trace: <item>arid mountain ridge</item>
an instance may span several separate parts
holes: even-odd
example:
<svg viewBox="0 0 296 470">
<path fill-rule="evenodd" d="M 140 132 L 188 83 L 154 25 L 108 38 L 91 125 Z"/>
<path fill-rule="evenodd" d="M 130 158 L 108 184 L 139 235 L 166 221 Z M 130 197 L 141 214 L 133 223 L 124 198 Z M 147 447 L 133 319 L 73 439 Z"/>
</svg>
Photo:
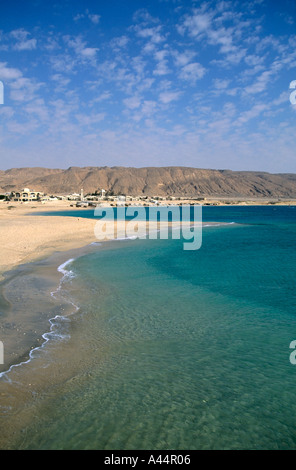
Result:
<svg viewBox="0 0 296 470">
<path fill-rule="evenodd" d="M 93 193 L 102 189 L 117 194 L 136 196 L 163 196 L 188 197 L 243 197 L 254 198 L 258 197 L 279 198 L 296 198 L 296 174 L 291 173 L 277 174 L 255 171 L 239 171 L 202 169 L 186 167 L 148 167 L 142 168 L 120 167 L 71 167 L 67 169 L 53 169 L 35 167 L 31 168 L 15 168 L 3 171 L 0 170 L 0 193 L 20 190 L 26 187 L 32 190 L 39 191 L 49 194 L 64 194 L 79 193 L 83 188 L 84 194 Z"/>
</svg>

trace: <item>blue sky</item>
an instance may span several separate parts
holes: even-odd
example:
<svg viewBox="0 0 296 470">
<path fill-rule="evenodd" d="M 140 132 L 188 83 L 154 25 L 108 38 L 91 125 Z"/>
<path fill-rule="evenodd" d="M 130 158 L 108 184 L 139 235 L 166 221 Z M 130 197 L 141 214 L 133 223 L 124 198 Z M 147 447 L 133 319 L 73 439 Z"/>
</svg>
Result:
<svg viewBox="0 0 296 470">
<path fill-rule="evenodd" d="M 290 102 L 290 83 L 296 79 L 296 0 L 205 1 L 183 0 L 63 0 L 58 2 L 2 0 L 0 4 L 0 79 L 4 85 L 4 104 L 0 104 L 0 169 L 34 166 L 65 168 L 72 166 L 188 166 L 203 168 L 281 172 L 296 172 L 296 105 Z"/>
</svg>

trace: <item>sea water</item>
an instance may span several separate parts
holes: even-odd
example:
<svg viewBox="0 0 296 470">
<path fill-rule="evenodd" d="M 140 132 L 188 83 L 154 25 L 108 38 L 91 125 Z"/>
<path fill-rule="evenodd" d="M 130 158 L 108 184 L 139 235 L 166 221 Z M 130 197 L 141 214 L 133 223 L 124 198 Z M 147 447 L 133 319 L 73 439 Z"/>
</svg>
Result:
<svg viewBox="0 0 296 470">
<path fill-rule="evenodd" d="M 290 360 L 290 344 L 296 337 L 296 207 L 252 207 L 204 207 L 203 220 L 218 223 L 203 227 L 203 241 L 200 250 L 184 251 L 182 240 L 131 240 L 105 243 L 92 252 L 71 261 L 62 268 L 72 273 L 64 278 L 58 289 L 70 298 L 75 308 L 67 327 L 68 340 L 59 346 L 55 346 L 43 359 L 45 368 L 47 363 L 54 359 L 56 375 L 60 369 L 72 371 L 64 379 L 52 384 L 50 390 L 39 397 L 32 406 L 33 419 L 27 424 L 21 437 L 17 435 L 11 447 L 22 449 L 259 449 L 296 449 L 296 403 L 295 399 L 296 367 Z M 79 216 L 88 215 L 83 211 L 79 211 Z"/>
</svg>

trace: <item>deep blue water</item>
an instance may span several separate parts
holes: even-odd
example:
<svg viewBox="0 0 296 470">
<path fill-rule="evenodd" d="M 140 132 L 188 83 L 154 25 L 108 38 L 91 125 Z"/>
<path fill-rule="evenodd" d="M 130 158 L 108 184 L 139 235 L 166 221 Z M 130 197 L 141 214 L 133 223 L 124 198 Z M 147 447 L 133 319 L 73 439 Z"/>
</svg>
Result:
<svg viewBox="0 0 296 470">
<path fill-rule="evenodd" d="M 224 222 L 220 225 L 204 227 L 202 247 L 198 250 L 183 251 L 182 240 L 134 240 L 110 242 L 93 253 L 78 258 L 67 267 L 76 276 L 62 285 L 81 310 L 72 316 L 69 329 L 77 356 L 72 358 L 80 363 L 75 380 L 56 388 L 55 394 L 42 409 L 42 418 L 27 429 L 21 448 L 122 449 L 296 449 L 296 403 L 295 398 L 296 366 L 290 363 L 290 342 L 296 339 L 296 208 L 267 206 L 249 207 L 203 207 L 203 221 Z M 91 216 L 88 211 L 82 210 L 70 216 Z"/>
<path fill-rule="evenodd" d="M 275 206 L 271 205 L 265 206 L 202 206 L 203 222 L 214 222 L 218 221 L 225 222 L 247 223 L 258 224 L 291 223 L 295 223 L 296 219 L 296 206 Z M 67 216 L 74 217 L 93 218 L 95 217 L 95 213 L 94 209 L 79 209 L 77 210 L 48 212 L 47 215 L 58 216 Z M 114 212 L 114 217 L 116 220 L 117 209 L 116 207 L 112 208 Z M 136 212 L 136 207 L 131 206 L 129 210 L 134 209 Z M 102 216 L 105 216 L 102 208 L 101 207 Z M 149 208 L 145 207 L 146 212 L 148 212 Z M 161 205 L 156 208 L 161 210 Z"/>
</svg>

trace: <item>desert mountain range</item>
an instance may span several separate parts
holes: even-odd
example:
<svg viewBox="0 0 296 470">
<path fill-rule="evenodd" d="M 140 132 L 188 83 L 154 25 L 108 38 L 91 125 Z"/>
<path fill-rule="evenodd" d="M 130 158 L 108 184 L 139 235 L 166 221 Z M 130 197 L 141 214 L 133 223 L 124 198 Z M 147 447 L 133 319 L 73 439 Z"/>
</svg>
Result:
<svg viewBox="0 0 296 470">
<path fill-rule="evenodd" d="M 201 169 L 186 167 L 149 167 L 141 168 L 119 167 L 71 167 L 67 169 L 52 169 L 35 167 L 33 168 L 17 168 L 0 171 L 0 192 L 3 193 L 22 189 L 26 187 L 32 190 L 43 192 L 52 195 L 78 193 L 83 189 L 84 194 L 93 193 L 102 189 L 118 194 L 136 196 L 143 195 L 152 196 L 221 197 L 243 197 L 296 198 L 296 174 L 289 173 L 281 174 L 274 174 L 262 172 Z"/>
</svg>

